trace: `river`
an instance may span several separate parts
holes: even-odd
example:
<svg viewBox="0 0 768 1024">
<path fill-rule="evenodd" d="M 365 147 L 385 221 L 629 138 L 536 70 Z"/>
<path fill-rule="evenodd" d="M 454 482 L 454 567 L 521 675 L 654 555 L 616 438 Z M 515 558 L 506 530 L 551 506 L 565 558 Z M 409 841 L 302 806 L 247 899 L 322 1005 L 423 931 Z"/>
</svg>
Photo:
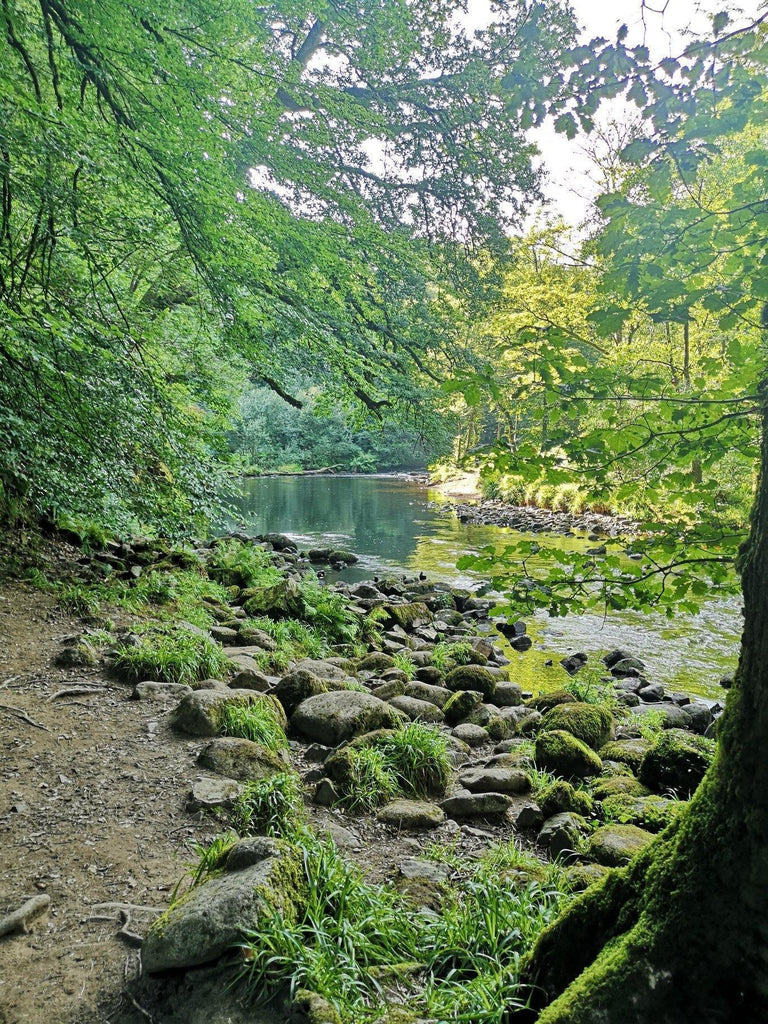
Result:
<svg viewBox="0 0 768 1024">
<path fill-rule="evenodd" d="M 243 480 L 242 493 L 233 500 L 239 517 L 231 525 L 253 533 L 282 532 L 294 539 L 300 547 L 329 545 L 354 551 L 361 559 L 355 566 L 331 577 L 357 581 L 386 571 L 425 572 L 429 578 L 449 581 L 457 586 L 476 589 L 485 582 L 481 575 L 455 569 L 458 558 L 490 544 L 501 546 L 521 534 L 501 527 L 460 524 L 443 495 L 409 479 L 391 476 L 320 476 L 316 477 L 268 477 Z M 741 625 L 740 602 L 732 597 L 708 600 L 698 616 L 680 614 L 669 620 L 665 615 L 613 612 L 606 618 L 592 614 L 572 615 L 552 620 L 544 613 L 525 617 L 534 648 L 524 653 L 509 652 L 513 660 L 511 679 L 534 691 L 546 690 L 563 680 L 557 661 L 569 652 L 584 651 L 591 659 L 615 647 L 623 647 L 646 662 L 649 677 L 671 690 L 683 690 L 714 699 L 724 697 L 718 680 L 735 669 Z M 585 537 L 552 536 L 546 542 L 566 548 L 588 544 Z"/>
</svg>

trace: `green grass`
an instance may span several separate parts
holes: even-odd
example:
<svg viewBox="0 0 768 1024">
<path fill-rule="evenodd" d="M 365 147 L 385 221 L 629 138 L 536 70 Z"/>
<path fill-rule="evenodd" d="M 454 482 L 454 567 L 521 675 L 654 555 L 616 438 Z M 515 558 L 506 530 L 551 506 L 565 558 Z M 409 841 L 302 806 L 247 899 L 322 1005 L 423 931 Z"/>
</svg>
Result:
<svg viewBox="0 0 768 1024">
<path fill-rule="evenodd" d="M 272 709 L 264 700 L 247 705 L 227 704 L 221 709 L 220 730 L 222 735 L 247 739 L 261 744 L 273 750 L 278 750 L 287 747 L 286 737 L 281 725 Z"/>
<path fill-rule="evenodd" d="M 458 665 L 470 664 L 474 656 L 474 649 L 469 641 L 440 641 L 433 649 L 429 660 L 433 666 L 444 672 Z"/>
<path fill-rule="evenodd" d="M 130 683 L 150 679 L 162 682 L 192 684 L 203 679 L 221 677 L 227 670 L 228 658 L 219 645 L 208 637 L 200 635 L 182 627 L 164 626 L 150 626 L 144 633 L 136 646 L 123 645 L 118 647 L 114 665 L 115 670 Z"/>
<path fill-rule="evenodd" d="M 397 796 L 400 792 L 396 777 L 384 752 L 378 747 L 364 747 L 350 751 L 349 779 L 343 803 L 348 810 L 369 812 L 383 803 Z"/>
<path fill-rule="evenodd" d="M 270 553 L 257 545 L 244 543 L 233 538 L 227 538 L 217 544 L 207 564 L 210 577 L 226 586 L 234 585 L 245 588 L 269 587 L 279 583 L 282 578 L 281 571 L 272 565 Z"/>
<path fill-rule="evenodd" d="M 239 836 L 265 835 L 292 838 L 303 820 L 300 780 L 295 773 L 287 771 L 274 774 L 267 778 L 246 783 L 231 812 L 231 823 Z"/>
<path fill-rule="evenodd" d="M 390 888 L 366 884 L 359 869 L 340 856 L 332 842 L 302 833 L 306 893 L 301 900 L 299 920 L 291 921 L 276 910 L 266 916 L 258 931 L 248 936 L 246 961 L 242 974 L 254 1000 L 264 1001 L 306 987 L 332 1002 L 344 1021 L 371 1022 L 381 1018 L 393 980 L 397 981 L 397 1002 L 415 1017 L 444 1022 L 455 1021 L 501 1024 L 509 1008 L 522 1002 L 517 979 L 519 961 L 568 898 L 549 884 L 510 885 L 499 873 L 497 861 L 485 857 L 457 884 L 443 888 L 443 913 L 434 917 L 418 914 L 413 904 Z"/>
<path fill-rule="evenodd" d="M 584 667 L 573 677 L 564 683 L 562 688 L 573 695 L 580 702 L 607 707 L 613 713 L 619 706 L 618 698 L 613 686 L 614 680 L 609 676 L 605 676 L 605 668 L 593 667 Z"/>
<path fill-rule="evenodd" d="M 207 845 L 199 843 L 194 844 L 195 861 L 187 865 L 186 871 L 174 888 L 170 902 L 172 906 L 181 895 L 184 884 L 188 879 L 187 890 L 191 889 L 200 884 L 210 877 L 218 873 L 226 856 L 239 838 L 237 832 L 229 831 L 215 838 Z"/>
<path fill-rule="evenodd" d="M 395 653 L 392 657 L 396 668 L 403 672 L 407 679 L 410 680 L 414 678 L 416 670 L 411 654 L 408 652 L 403 651 Z"/>
</svg>

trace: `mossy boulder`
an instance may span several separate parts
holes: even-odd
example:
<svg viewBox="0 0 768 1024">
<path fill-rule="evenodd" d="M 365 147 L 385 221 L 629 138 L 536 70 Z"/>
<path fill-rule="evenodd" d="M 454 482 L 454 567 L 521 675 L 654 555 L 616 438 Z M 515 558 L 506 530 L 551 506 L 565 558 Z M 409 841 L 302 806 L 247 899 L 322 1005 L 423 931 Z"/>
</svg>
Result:
<svg viewBox="0 0 768 1024">
<path fill-rule="evenodd" d="M 288 721 L 281 705 L 274 697 L 251 690 L 219 689 L 199 689 L 185 696 L 170 717 L 171 725 L 176 729 L 191 735 L 207 737 L 217 736 L 221 733 L 224 710 L 227 706 L 247 706 L 262 703 L 268 708 L 283 729 Z"/>
<path fill-rule="evenodd" d="M 546 819 L 564 812 L 573 812 L 582 816 L 588 816 L 593 810 L 593 800 L 586 792 L 577 789 L 565 780 L 560 779 L 553 782 L 538 794 L 537 801 Z"/>
<path fill-rule="evenodd" d="M 389 703 L 397 710 L 403 712 L 410 720 L 436 724 L 444 720 L 443 711 L 433 703 L 413 697 L 403 695 L 391 699 Z"/>
<path fill-rule="evenodd" d="M 546 712 L 543 717 L 542 725 L 545 730 L 565 730 L 595 750 L 603 746 L 613 736 L 614 722 L 612 714 L 607 708 L 597 705 L 579 702 L 565 702 L 557 705 Z"/>
<path fill-rule="evenodd" d="M 663 733 L 643 758 L 638 773 L 639 780 L 649 788 L 657 792 L 670 790 L 683 797 L 689 797 L 699 785 L 714 757 L 716 747 L 715 742 L 698 735 L 678 729 L 670 729 Z"/>
<path fill-rule="evenodd" d="M 272 586 L 256 589 L 243 601 L 243 608 L 249 616 L 254 618 L 265 615 L 274 618 L 303 618 L 306 611 L 306 605 L 300 589 L 295 580 L 289 577 Z"/>
<path fill-rule="evenodd" d="M 538 844 L 548 850 L 553 859 L 563 856 L 572 856 L 578 851 L 583 838 L 588 832 L 588 826 L 586 820 L 581 816 L 572 812 L 563 812 L 553 816 L 545 821 L 538 837 Z"/>
<path fill-rule="evenodd" d="M 395 625 L 409 632 L 421 624 L 425 625 L 432 621 L 433 616 L 426 604 L 422 602 L 412 602 L 403 604 L 389 604 L 382 606 L 387 618 L 384 624 L 388 627 Z"/>
<path fill-rule="evenodd" d="M 568 732 L 560 729 L 547 732 L 543 732 L 537 737 L 535 745 L 535 756 L 537 767 L 544 769 L 566 778 L 576 777 L 583 778 L 600 774 L 602 767 L 602 762 L 596 753 L 586 744 Z"/>
<path fill-rule="evenodd" d="M 565 869 L 565 880 L 572 892 L 581 892 L 588 888 L 589 886 L 602 879 L 610 869 L 604 865 L 595 863 L 571 865 Z"/>
<path fill-rule="evenodd" d="M 632 796 L 628 794 L 619 794 L 606 798 L 602 803 L 602 811 L 606 819 L 619 823 L 636 825 L 651 833 L 657 833 L 667 826 L 686 803 L 682 801 L 672 800 L 656 795 L 644 797 Z"/>
<path fill-rule="evenodd" d="M 482 703 L 482 694 L 475 691 L 460 690 L 454 693 L 443 706 L 443 712 L 446 722 L 450 725 L 455 725 L 467 719 L 475 708 Z"/>
<path fill-rule="evenodd" d="M 461 665 L 451 670 L 445 677 L 445 686 L 452 691 L 473 691 L 480 692 L 485 700 L 493 697 L 497 683 L 496 677 L 486 668 L 476 665 Z"/>
<path fill-rule="evenodd" d="M 327 999 L 315 992 L 305 989 L 297 989 L 290 1006 L 291 1020 L 292 1024 L 342 1024 L 342 1019 L 333 1005 Z"/>
<path fill-rule="evenodd" d="M 236 737 L 218 737 L 205 746 L 198 757 L 198 764 L 225 777 L 242 781 L 263 779 L 284 771 L 291 765 L 286 751 L 274 751 L 260 744 L 247 739 Z"/>
<path fill-rule="evenodd" d="M 336 746 L 356 736 L 381 728 L 399 728 L 407 718 L 389 704 L 368 693 L 346 690 L 336 690 L 310 697 L 301 703 L 291 717 L 291 726 L 304 737 L 328 746 Z"/>
<path fill-rule="evenodd" d="M 429 702 L 442 709 L 452 696 L 452 692 L 445 687 L 434 685 L 421 681 L 415 681 L 407 684 L 404 691 L 407 696 Z"/>
<path fill-rule="evenodd" d="M 627 765 L 636 774 L 643 758 L 653 745 L 652 741 L 638 737 L 634 738 L 617 740 L 607 743 L 599 751 L 600 756 L 603 761 L 612 761 Z"/>
<path fill-rule="evenodd" d="M 292 672 L 282 678 L 278 683 L 273 692 L 283 707 L 287 716 L 290 717 L 299 705 L 308 698 L 328 691 L 330 687 L 326 682 L 307 670 L 300 669 Z"/>
<path fill-rule="evenodd" d="M 357 670 L 377 673 L 396 667 L 393 658 L 386 654 L 374 652 L 364 657 L 357 662 Z"/>
<path fill-rule="evenodd" d="M 591 793 L 594 800 L 601 801 L 615 795 L 624 794 L 638 797 L 648 795 L 649 790 L 633 777 L 621 775 L 593 780 L 591 784 Z"/>
<path fill-rule="evenodd" d="M 526 706 L 541 712 L 542 714 L 559 705 L 563 704 L 576 702 L 576 697 L 568 691 L 564 690 L 557 690 L 544 694 L 540 694 L 529 699 L 525 702 Z"/>
<path fill-rule="evenodd" d="M 590 838 L 588 846 L 588 855 L 598 863 L 610 867 L 617 867 L 627 864 L 655 838 L 649 832 L 630 824 L 611 824 L 599 828 Z"/>
<path fill-rule="evenodd" d="M 265 840 L 260 848 L 259 859 L 250 856 L 248 866 L 209 878 L 175 903 L 152 923 L 142 946 L 142 966 L 148 973 L 156 973 L 210 963 L 239 943 L 245 931 L 257 932 L 264 918 L 275 911 L 289 921 L 295 918 L 303 897 L 302 862 L 299 850 L 274 840 Z"/>
</svg>

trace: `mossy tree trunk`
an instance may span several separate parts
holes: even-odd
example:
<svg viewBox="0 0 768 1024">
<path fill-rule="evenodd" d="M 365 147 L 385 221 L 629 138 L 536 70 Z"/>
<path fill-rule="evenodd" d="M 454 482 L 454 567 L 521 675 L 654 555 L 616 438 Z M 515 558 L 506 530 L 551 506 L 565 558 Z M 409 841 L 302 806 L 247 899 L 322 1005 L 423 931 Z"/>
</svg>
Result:
<svg viewBox="0 0 768 1024">
<path fill-rule="evenodd" d="M 524 980 L 536 986 L 540 1024 L 680 1024 L 687 1022 L 749 1024 L 768 1021 L 768 379 L 761 385 L 762 429 L 761 474 L 752 516 L 750 537 L 741 554 L 745 620 L 739 664 L 720 729 L 717 757 L 694 797 L 678 819 L 631 866 L 614 872 L 579 898 L 558 922 L 544 932 L 526 967 Z"/>
</svg>

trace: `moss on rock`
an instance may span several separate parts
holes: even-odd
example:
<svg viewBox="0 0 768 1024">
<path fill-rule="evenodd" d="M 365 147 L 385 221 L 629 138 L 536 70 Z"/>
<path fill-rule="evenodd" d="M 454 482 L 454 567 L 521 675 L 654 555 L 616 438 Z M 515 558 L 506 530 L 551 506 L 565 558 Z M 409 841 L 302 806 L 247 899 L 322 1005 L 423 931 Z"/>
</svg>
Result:
<svg viewBox="0 0 768 1024">
<path fill-rule="evenodd" d="M 589 747 L 570 733 L 563 730 L 555 730 L 548 732 L 543 732 L 537 737 L 535 747 L 535 757 L 537 766 L 567 778 L 573 777 L 584 778 L 599 774 L 602 769 L 602 762 L 596 753 Z"/>
<path fill-rule="evenodd" d="M 661 734 L 653 748 L 647 752 L 642 761 L 638 773 L 640 781 L 651 789 L 660 792 L 671 790 L 684 797 L 690 796 L 698 786 L 714 757 L 716 747 L 714 741 L 683 730 L 671 729 Z"/>
<path fill-rule="evenodd" d="M 644 756 L 653 745 L 651 741 L 640 738 L 627 739 L 617 740 L 607 743 L 598 751 L 603 761 L 611 761 L 627 765 L 636 774 Z"/>
<path fill-rule="evenodd" d="M 450 725 L 455 725 L 467 719 L 475 708 L 482 702 L 482 694 L 475 691 L 461 690 L 454 693 L 443 706 L 445 721 Z"/>
<path fill-rule="evenodd" d="M 632 824 L 610 824 L 597 829 L 590 839 L 588 849 L 589 854 L 597 863 L 610 867 L 617 867 L 627 864 L 653 841 L 653 836 L 648 832 Z"/>
<path fill-rule="evenodd" d="M 563 812 L 574 812 L 585 817 L 589 815 L 593 808 L 593 802 L 589 794 L 575 788 L 568 782 L 564 780 L 557 780 L 541 791 L 538 795 L 537 801 L 546 819 Z"/>
<path fill-rule="evenodd" d="M 613 735 L 614 721 L 611 712 L 603 706 L 578 702 L 566 702 L 554 706 L 544 714 L 542 725 L 545 730 L 565 730 L 595 750 L 602 748 Z"/>
<path fill-rule="evenodd" d="M 476 691 L 481 693 L 484 698 L 491 698 L 495 692 L 497 680 L 495 676 L 486 668 L 476 665 L 461 665 L 451 670 L 445 677 L 445 686 L 449 689 L 455 691 Z"/>
<path fill-rule="evenodd" d="M 575 696 L 567 690 L 558 690 L 544 694 L 540 694 L 525 701 L 526 706 L 534 709 L 543 713 L 547 712 L 552 708 L 562 704 L 576 702 Z"/>
<path fill-rule="evenodd" d="M 292 672 L 282 678 L 278 683 L 273 692 L 275 696 L 282 706 L 287 716 L 290 717 L 301 702 L 309 697 L 326 692 L 331 688 L 328 684 L 309 671 L 299 669 Z"/>
</svg>

